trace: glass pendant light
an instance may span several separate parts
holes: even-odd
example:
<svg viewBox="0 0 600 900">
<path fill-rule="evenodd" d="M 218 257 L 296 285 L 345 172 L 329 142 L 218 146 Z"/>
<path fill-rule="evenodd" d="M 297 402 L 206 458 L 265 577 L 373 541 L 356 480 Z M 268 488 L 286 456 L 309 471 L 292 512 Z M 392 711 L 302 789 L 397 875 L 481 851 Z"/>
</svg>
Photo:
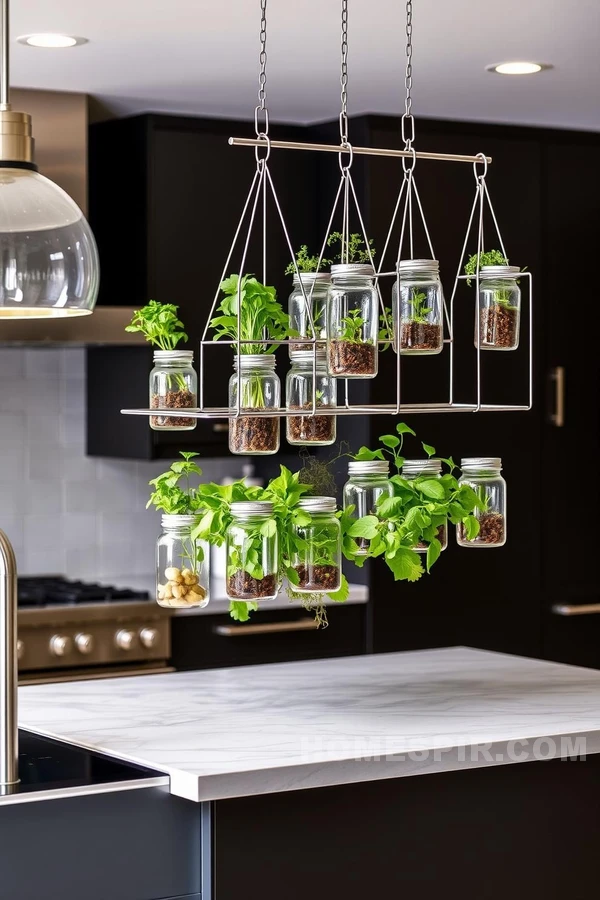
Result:
<svg viewBox="0 0 600 900">
<path fill-rule="evenodd" d="M 9 33 L 8 0 L 0 0 L 0 318 L 16 318 L 23 319 L 88 315 L 93 311 L 99 287 L 99 262 L 96 244 L 90 227 L 78 206 L 63 190 L 38 172 L 33 159 L 33 141 L 30 114 L 12 111 L 9 102 Z"/>
</svg>

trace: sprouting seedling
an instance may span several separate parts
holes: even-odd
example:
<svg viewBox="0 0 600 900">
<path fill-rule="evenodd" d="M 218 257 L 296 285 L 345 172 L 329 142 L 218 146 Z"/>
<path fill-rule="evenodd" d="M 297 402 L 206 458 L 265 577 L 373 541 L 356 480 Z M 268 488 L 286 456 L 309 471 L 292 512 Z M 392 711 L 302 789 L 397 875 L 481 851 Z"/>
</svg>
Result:
<svg viewBox="0 0 600 900">
<path fill-rule="evenodd" d="M 378 334 L 378 340 L 387 342 L 384 344 L 379 346 L 379 352 L 385 352 L 391 345 L 393 338 L 393 315 L 391 307 L 384 307 L 384 313 L 380 315 L 379 320 L 380 326 Z"/>
<path fill-rule="evenodd" d="M 340 252 L 335 255 L 334 259 L 345 263 L 355 264 L 365 264 L 370 263 L 376 252 L 373 245 L 373 239 L 369 239 L 368 248 L 365 244 L 363 237 L 358 233 L 354 233 L 350 235 L 344 241 L 344 235 L 340 232 L 332 232 L 327 239 L 327 245 L 331 246 L 339 242 L 340 246 Z"/>
<path fill-rule="evenodd" d="M 300 273 L 315 273 L 321 271 L 332 263 L 330 259 L 321 259 L 320 264 L 318 255 L 309 256 L 307 245 L 302 245 L 296 253 L 296 267 L 293 262 L 288 265 L 285 271 L 285 275 L 294 275 L 297 268 Z"/>
<path fill-rule="evenodd" d="M 349 343 L 371 343 L 363 340 L 363 327 L 365 324 L 365 320 L 362 316 L 362 312 L 360 308 L 356 308 L 348 311 L 348 315 L 340 320 L 343 327 L 339 340 L 345 341 Z"/>
<path fill-rule="evenodd" d="M 426 306 L 427 300 L 427 293 L 413 289 L 410 289 L 410 295 L 408 299 L 408 303 L 411 309 L 409 319 L 413 322 L 420 324 L 425 324 L 428 322 L 427 315 L 432 312 L 432 308 Z"/>
</svg>

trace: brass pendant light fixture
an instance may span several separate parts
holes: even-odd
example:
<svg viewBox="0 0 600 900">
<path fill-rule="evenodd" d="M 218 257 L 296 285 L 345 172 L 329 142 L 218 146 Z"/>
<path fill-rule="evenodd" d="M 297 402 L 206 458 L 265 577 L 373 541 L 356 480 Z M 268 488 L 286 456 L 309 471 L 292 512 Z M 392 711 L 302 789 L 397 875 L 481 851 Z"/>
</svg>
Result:
<svg viewBox="0 0 600 900">
<path fill-rule="evenodd" d="M 63 190 L 38 172 L 34 160 L 31 115 L 11 110 L 9 99 L 9 0 L 0 0 L 0 318 L 25 319 L 89 315 L 93 311 L 99 288 L 99 262 L 96 244 L 90 227 L 78 206 Z"/>
</svg>

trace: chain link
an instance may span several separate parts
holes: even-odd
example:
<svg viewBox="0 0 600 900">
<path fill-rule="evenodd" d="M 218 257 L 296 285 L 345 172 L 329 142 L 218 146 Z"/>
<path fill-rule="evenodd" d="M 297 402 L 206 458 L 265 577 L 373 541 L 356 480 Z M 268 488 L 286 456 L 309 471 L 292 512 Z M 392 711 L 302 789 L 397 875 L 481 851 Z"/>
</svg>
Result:
<svg viewBox="0 0 600 900">
<path fill-rule="evenodd" d="M 348 143 L 347 87 L 348 85 L 348 69 L 347 65 L 348 49 L 348 0 L 342 0 L 341 13 L 341 75 L 340 79 L 341 91 L 341 109 L 339 121 L 340 127 L 340 144 L 345 147 Z"/>
<path fill-rule="evenodd" d="M 268 134 L 268 111 L 266 105 L 266 71 L 267 55 L 266 51 L 267 29 L 266 13 L 267 5 L 267 0 L 260 0 L 261 19 L 260 22 L 260 33 L 259 37 L 260 43 L 259 65 L 260 69 L 259 74 L 258 103 L 255 112 L 255 129 L 257 136 L 262 136 Z M 261 131 L 258 121 L 260 111 L 264 113 L 264 124 Z"/>
<path fill-rule="evenodd" d="M 410 150 L 415 139 L 415 127 L 414 118 L 412 114 L 412 97 L 411 93 L 412 89 L 412 33 L 413 29 L 412 20 L 412 0 L 407 0 L 406 5 L 406 45 L 405 49 L 406 55 L 405 84 L 405 111 L 402 117 L 402 140 L 404 141 L 406 150 Z"/>
</svg>

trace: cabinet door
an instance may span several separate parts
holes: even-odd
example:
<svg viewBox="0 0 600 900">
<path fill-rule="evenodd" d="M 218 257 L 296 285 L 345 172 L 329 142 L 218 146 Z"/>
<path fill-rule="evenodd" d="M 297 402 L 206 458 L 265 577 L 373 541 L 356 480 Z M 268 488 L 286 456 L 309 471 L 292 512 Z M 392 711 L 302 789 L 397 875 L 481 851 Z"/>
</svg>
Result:
<svg viewBox="0 0 600 900">
<path fill-rule="evenodd" d="M 600 501 L 600 483 L 596 473 L 600 439 L 600 360 L 596 347 L 583 340 L 584 334 L 594 337 L 593 324 L 598 318 L 593 280 L 596 276 L 593 262 L 597 257 L 598 213 L 600 206 L 600 178 L 598 172 L 598 136 L 566 134 L 548 143 L 544 155 L 544 177 L 546 196 L 544 222 L 547 253 L 544 268 L 544 301 L 550 323 L 545 364 L 548 381 L 547 407 L 543 427 L 544 452 L 540 464 L 545 487 L 542 526 L 544 547 L 543 566 L 544 606 L 544 654 L 551 659 L 600 667 L 600 614 L 591 611 L 583 615 L 565 615 L 574 608 L 600 604 L 600 594 L 593 536 L 593 515 Z M 551 419 L 560 403 L 560 383 L 552 379 L 558 366 L 564 371 L 563 425 Z M 563 611 L 563 616 L 552 612 L 555 605 Z"/>
<path fill-rule="evenodd" d="M 449 546 L 431 572 L 415 584 L 395 583 L 381 560 L 370 563 L 374 648 L 378 651 L 463 643 L 480 647 L 529 654 L 539 653 L 540 593 L 540 421 L 542 398 L 538 389 L 533 412 L 423 415 L 404 417 L 422 440 L 434 445 L 442 456 L 502 456 L 508 488 L 508 542 L 503 549 L 458 549 L 452 533 Z M 540 142 L 496 128 L 437 123 L 418 123 L 419 149 L 474 154 L 482 150 L 494 158 L 488 174 L 488 184 L 510 261 L 540 272 Z M 448 300 L 453 285 L 475 189 L 471 165 L 418 160 L 415 175 Z M 482 353 L 484 402 L 525 402 L 528 394 L 527 351 L 528 327 L 524 323 L 520 348 L 513 353 Z M 449 346 L 440 356 L 402 360 L 403 402 L 437 402 L 449 400 Z M 456 301 L 455 335 L 457 400 L 475 399 L 474 290 L 462 283 Z M 397 160 L 371 160 L 369 225 L 377 247 L 382 247 L 403 171 Z M 390 350 L 380 356 L 380 376 L 373 382 L 372 397 L 375 402 L 395 402 L 395 356 Z M 398 146 L 400 131 L 397 121 L 373 118 L 371 141 L 372 146 Z M 394 428 L 397 419 L 380 416 L 371 421 L 371 444 Z M 429 256 L 421 225 L 416 225 L 414 256 Z M 419 440 L 406 441 L 406 456 L 422 456 Z M 486 248 L 493 249 L 498 243 L 486 220 Z M 535 357 L 537 382 L 543 382 L 543 364 L 538 352 Z M 391 278 L 381 285 L 388 302 L 391 294 Z M 393 269 L 398 241 L 384 268 Z M 475 233 L 468 244 L 468 253 L 477 251 Z M 539 301 L 536 308 L 536 329 L 542 326 Z"/>
</svg>

